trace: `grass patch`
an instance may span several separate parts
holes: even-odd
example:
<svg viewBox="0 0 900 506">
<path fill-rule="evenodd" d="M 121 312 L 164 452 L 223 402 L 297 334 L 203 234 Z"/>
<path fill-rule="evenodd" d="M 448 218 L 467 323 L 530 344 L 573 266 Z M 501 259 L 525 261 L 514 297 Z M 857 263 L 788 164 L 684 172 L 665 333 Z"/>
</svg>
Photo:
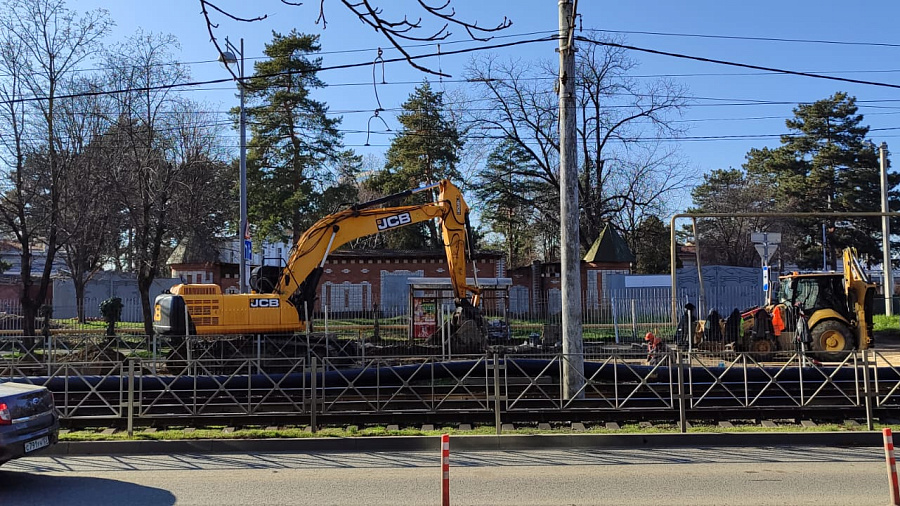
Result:
<svg viewBox="0 0 900 506">
<path fill-rule="evenodd" d="M 175 428 L 153 432 L 145 432 L 143 427 L 136 428 L 131 439 L 124 430 L 112 434 L 101 434 L 103 428 L 74 430 L 60 436 L 61 441 L 77 442 L 84 441 L 113 441 L 230 439 L 325 438 L 346 438 L 404 436 L 438 436 L 442 434 L 461 435 L 495 435 L 496 431 L 493 425 L 482 425 L 467 431 L 461 431 L 454 427 L 442 427 L 427 431 L 411 427 L 405 427 L 390 431 L 384 426 L 356 427 L 324 427 L 313 434 L 306 426 L 282 427 L 274 429 L 252 426 L 246 426 L 230 432 L 225 432 L 223 427 L 204 427 L 187 432 L 182 428 Z M 835 432 L 867 431 L 866 425 L 848 425 L 841 423 L 824 423 L 811 428 L 797 424 L 784 423 L 774 428 L 763 427 L 754 423 L 735 423 L 733 428 L 723 428 L 713 423 L 697 422 L 688 429 L 689 433 Z M 548 430 L 542 430 L 534 426 L 521 426 L 511 431 L 504 431 L 503 435 L 531 435 L 542 434 L 551 435 L 604 434 L 650 434 L 679 433 L 678 423 L 658 423 L 649 428 L 636 423 L 624 423 L 618 430 L 610 429 L 604 425 L 588 425 L 585 431 L 574 431 L 568 426 L 556 426 Z M 888 425 L 877 423 L 874 430 L 879 431 Z"/>
<path fill-rule="evenodd" d="M 891 331 L 900 332 L 900 315 L 895 315 L 889 316 L 881 314 L 873 315 L 873 323 L 874 331 Z"/>
</svg>

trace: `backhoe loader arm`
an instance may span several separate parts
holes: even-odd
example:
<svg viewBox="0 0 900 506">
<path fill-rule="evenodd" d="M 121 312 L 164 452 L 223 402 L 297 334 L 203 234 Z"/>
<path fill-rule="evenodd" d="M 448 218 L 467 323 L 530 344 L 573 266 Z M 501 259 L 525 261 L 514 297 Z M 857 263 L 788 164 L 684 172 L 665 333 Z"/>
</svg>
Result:
<svg viewBox="0 0 900 506">
<path fill-rule="evenodd" d="M 325 262 L 329 254 L 342 245 L 354 239 L 422 222 L 436 218 L 440 219 L 442 234 L 454 295 L 458 305 L 468 302 L 477 307 L 479 288 L 466 285 L 467 214 L 468 208 L 459 189 L 447 180 L 443 180 L 436 185 L 409 191 L 349 208 L 321 219 L 302 235 L 293 249 L 273 292 L 286 299 L 298 310 L 300 319 L 304 320 L 304 306 L 312 308 Z M 371 208 L 387 201 L 436 187 L 440 188 L 438 200 L 427 204 L 381 208 Z M 473 293 L 473 299 L 469 301 L 468 293 Z"/>
<path fill-rule="evenodd" d="M 866 283 L 871 283 L 870 278 L 861 265 L 859 261 L 857 252 L 855 248 L 845 248 L 843 251 L 843 263 L 845 280 L 848 281 L 848 286 L 850 282 L 860 281 Z"/>
<path fill-rule="evenodd" d="M 858 349 L 866 349 L 872 344 L 874 301 L 876 286 L 861 265 L 855 248 L 845 248 L 843 252 L 844 286 L 850 311 L 856 323 Z"/>
</svg>

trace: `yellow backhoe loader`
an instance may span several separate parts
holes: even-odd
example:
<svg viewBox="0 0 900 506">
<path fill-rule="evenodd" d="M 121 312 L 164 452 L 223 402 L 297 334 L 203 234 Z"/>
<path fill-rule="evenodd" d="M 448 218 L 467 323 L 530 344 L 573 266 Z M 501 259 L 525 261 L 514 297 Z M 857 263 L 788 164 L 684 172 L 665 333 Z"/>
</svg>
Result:
<svg viewBox="0 0 900 506">
<path fill-rule="evenodd" d="M 800 344 L 816 358 L 823 361 L 843 360 L 847 351 L 868 349 L 873 346 L 873 305 L 876 287 L 862 267 L 854 248 L 845 248 L 843 252 L 843 272 L 800 273 L 796 272 L 779 277 L 779 291 L 776 303 L 743 311 L 741 328 L 729 332 L 724 321 L 718 322 L 719 332 L 711 332 L 708 320 L 698 320 L 694 326 L 693 342 L 695 347 L 717 350 L 733 344 L 735 351 L 749 351 L 761 357 L 770 357 L 772 352 L 783 350 L 794 352 Z M 716 339 L 708 339 L 713 334 L 720 337 Z M 806 329 L 800 329 L 805 323 Z"/>
</svg>

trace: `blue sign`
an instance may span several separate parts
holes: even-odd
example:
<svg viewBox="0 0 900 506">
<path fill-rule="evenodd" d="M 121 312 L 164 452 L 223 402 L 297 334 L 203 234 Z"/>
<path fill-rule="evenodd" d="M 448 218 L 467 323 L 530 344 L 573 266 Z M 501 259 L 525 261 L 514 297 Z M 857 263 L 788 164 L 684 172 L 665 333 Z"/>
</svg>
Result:
<svg viewBox="0 0 900 506">
<path fill-rule="evenodd" d="M 251 240 L 245 238 L 244 243 L 244 260 L 248 261 L 252 260 L 252 244 Z"/>
<path fill-rule="evenodd" d="M 769 290 L 769 266 L 763 266 L 762 271 L 763 292 L 768 292 Z"/>
</svg>

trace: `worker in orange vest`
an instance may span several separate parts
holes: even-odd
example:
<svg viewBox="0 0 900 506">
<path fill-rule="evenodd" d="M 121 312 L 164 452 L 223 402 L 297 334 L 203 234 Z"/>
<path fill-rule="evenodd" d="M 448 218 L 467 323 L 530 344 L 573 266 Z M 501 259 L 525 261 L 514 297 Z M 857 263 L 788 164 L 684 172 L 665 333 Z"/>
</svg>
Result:
<svg viewBox="0 0 900 506">
<path fill-rule="evenodd" d="M 651 332 L 647 332 L 644 338 L 645 342 L 647 343 L 648 351 L 647 359 L 648 365 L 655 365 L 661 362 L 663 357 L 668 351 L 668 346 Z"/>
<path fill-rule="evenodd" d="M 772 312 L 772 324 L 774 332 L 776 337 L 780 336 L 785 328 L 785 324 L 781 306 L 775 306 Z"/>
</svg>

